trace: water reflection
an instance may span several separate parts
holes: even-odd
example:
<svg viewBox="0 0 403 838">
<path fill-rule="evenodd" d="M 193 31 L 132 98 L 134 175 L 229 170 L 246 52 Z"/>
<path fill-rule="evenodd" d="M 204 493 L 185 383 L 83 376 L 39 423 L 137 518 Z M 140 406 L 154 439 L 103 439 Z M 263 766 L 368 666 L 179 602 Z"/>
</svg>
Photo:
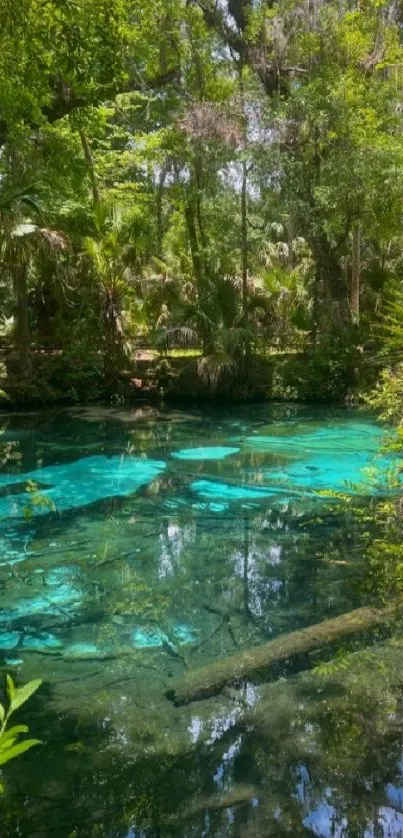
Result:
<svg viewBox="0 0 403 838">
<path fill-rule="evenodd" d="M 85 469 L 76 483 L 77 504 L 60 488 L 64 501 L 39 516 L 34 504 L 26 518 L 1 520 L 0 647 L 5 671 L 12 667 L 17 678 L 44 677 L 45 686 L 32 705 L 31 727 L 46 744 L 8 769 L 9 792 L 2 802 L 4 835 L 129 838 L 239 838 L 290 835 L 402 836 L 402 724 L 403 646 L 396 626 L 391 643 L 388 631 L 346 643 L 325 676 L 312 668 L 321 661 L 322 652 L 277 668 L 266 683 L 226 688 L 219 697 L 178 709 L 165 699 L 166 686 L 189 669 L 384 597 L 396 578 L 396 567 L 367 560 L 380 524 L 364 511 L 373 508 L 372 488 L 350 489 L 363 513 L 357 517 L 350 505 L 319 494 L 323 486 L 340 489 L 340 474 L 347 469 L 344 457 L 334 469 L 341 445 L 360 463 L 381 462 L 379 430 L 363 417 L 325 412 L 261 408 L 207 414 L 110 411 L 9 420 L 0 447 L 4 484 L 18 489 L 28 473 L 38 479 L 37 493 L 46 492 L 47 481 Z M 157 462 L 156 470 L 140 481 L 132 466 L 145 471 Z M 325 446 L 327 461 L 317 451 Z"/>
</svg>

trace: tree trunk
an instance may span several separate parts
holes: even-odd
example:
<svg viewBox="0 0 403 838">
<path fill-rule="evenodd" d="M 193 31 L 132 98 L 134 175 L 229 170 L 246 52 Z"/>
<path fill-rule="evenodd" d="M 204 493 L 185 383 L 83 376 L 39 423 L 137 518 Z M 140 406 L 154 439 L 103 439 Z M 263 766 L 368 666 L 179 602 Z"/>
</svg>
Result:
<svg viewBox="0 0 403 838">
<path fill-rule="evenodd" d="M 16 297 L 16 342 L 20 372 L 22 378 L 28 378 L 31 372 L 31 334 L 29 314 L 29 302 L 27 264 L 15 265 L 13 271 L 14 288 Z"/>
<path fill-rule="evenodd" d="M 96 208 L 100 203 L 100 194 L 97 177 L 95 169 L 92 151 L 87 137 L 85 133 L 82 129 L 79 129 L 79 133 L 84 154 L 87 164 L 92 187 L 93 204 Z"/>
<path fill-rule="evenodd" d="M 248 326 L 248 241 L 247 218 L 247 163 L 243 160 L 242 169 L 242 181 L 241 204 L 241 235 L 242 257 L 242 302 L 243 326 L 246 330 Z"/>
<path fill-rule="evenodd" d="M 395 615 L 402 603 L 391 605 L 379 611 L 369 607 L 360 608 L 343 615 L 286 635 L 211 664 L 189 672 L 182 678 L 173 684 L 165 694 L 178 706 L 215 695 L 227 684 L 244 680 L 263 672 L 273 664 L 333 643 L 338 640 L 374 627 L 389 620 Z"/>
<path fill-rule="evenodd" d="M 337 328 L 335 317 L 336 305 L 342 308 L 344 317 L 344 308 L 346 320 L 348 320 L 348 312 L 347 289 L 343 276 L 338 255 L 329 242 L 325 233 L 321 232 L 309 240 L 315 262 L 315 278 L 313 288 L 313 318 L 312 341 L 314 345 L 320 332 L 332 332 Z"/>
<path fill-rule="evenodd" d="M 105 386 L 110 393 L 116 392 L 116 386 L 121 374 L 124 359 L 123 332 L 121 321 L 121 315 L 116 295 L 113 289 L 108 289 L 106 293 L 104 321 L 105 337 L 104 368 L 104 372 Z"/>
<path fill-rule="evenodd" d="M 248 280 L 249 266 L 248 218 L 248 198 L 247 194 L 248 174 L 248 166 L 245 158 L 242 162 L 241 212 L 241 253 L 242 275 L 242 324 L 244 329 L 248 330 L 249 320 Z M 239 69 L 239 84 L 242 112 L 243 134 L 243 152 L 246 153 L 248 138 L 248 128 L 245 101 L 245 95 L 243 79 L 243 65 L 241 61 Z M 245 369 L 250 356 L 250 344 L 249 340 L 245 339 L 244 353 Z"/>
<path fill-rule="evenodd" d="M 185 216 L 192 260 L 193 268 L 198 290 L 199 305 L 204 315 L 206 315 L 206 297 L 208 292 L 203 262 L 200 249 L 196 226 L 194 207 L 190 199 L 185 206 Z M 214 345 L 211 328 L 208 324 L 203 324 L 201 330 L 203 354 L 208 355 L 212 354 L 214 350 Z"/>
<path fill-rule="evenodd" d="M 164 166 L 161 170 L 158 180 L 158 185 L 156 197 L 156 206 L 157 228 L 157 254 L 159 259 L 163 260 L 163 244 L 164 230 L 163 207 L 163 201 L 164 187 L 167 174 L 167 170 Z"/>
<path fill-rule="evenodd" d="M 353 222 L 352 233 L 352 260 L 351 277 L 350 300 L 350 307 L 353 324 L 358 325 L 360 316 L 360 285 L 361 263 L 361 224 L 359 220 Z"/>
<path fill-rule="evenodd" d="M 196 191 L 196 202 L 195 200 L 197 222 L 201 245 L 204 251 L 207 249 L 207 240 L 202 217 L 201 200 L 201 196 L 203 188 L 202 172 L 203 172 L 201 153 L 197 143 L 196 144 L 194 156 L 195 187 Z"/>
</svg>

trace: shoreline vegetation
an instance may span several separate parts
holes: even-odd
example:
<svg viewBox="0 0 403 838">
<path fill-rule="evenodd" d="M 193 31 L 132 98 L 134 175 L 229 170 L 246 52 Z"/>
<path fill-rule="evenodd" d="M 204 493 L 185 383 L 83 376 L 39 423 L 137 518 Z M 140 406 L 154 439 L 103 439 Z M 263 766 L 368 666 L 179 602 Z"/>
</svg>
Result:
<svg viewBox="0 0 403 838">
<path fill-rule="evenodd" d="M 65 368 L 71 359 L 65 360 L 62 353 L 33 353 L 30 382 L 25 382 L 11 375 L 0 380 L 3 395 L 1 405 L 2 411 L 18 408 L 83 405 L 93 403 L 121 406 L 138 402 L 162 400 L 169 402 L 188 401 L 212 403 L 232 402 L 236 403 L 261 402 L 301 402 L 355 406 L 364 402 L 365 393 L 375 381 L 377 367 L 372 363 L 365 371 L 366 384 L 357 385 L 352 374 L 342 372 L 333 380 L 325 365 L 318 371 L 314 357 L 311 352 L 278 351 L 259 356 L 250 356 L 247 372 L 242 365 L 233 368 L 221 381 L 209 381 L 203 374 L 203 355 L 196 350 L 188 352 L 177 350 L 162 357 L 155 351 L 140 351 L 114 381 L 114 388 L 106 387 L 101 377 L 94 375 L 89 382 L 80 379 L 80 368 Z M 66 389 L 62 383 L 73 375 L 77 378 L 75 386 Z"/>
</svg>

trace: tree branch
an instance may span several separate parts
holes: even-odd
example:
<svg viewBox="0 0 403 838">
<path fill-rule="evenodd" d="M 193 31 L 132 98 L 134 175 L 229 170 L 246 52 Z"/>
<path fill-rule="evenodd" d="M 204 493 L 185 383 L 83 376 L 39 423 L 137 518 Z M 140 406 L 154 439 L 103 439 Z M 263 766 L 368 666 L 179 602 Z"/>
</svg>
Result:
<svg viewBox="0 0 403 838">
<path fill-rule="evenodd" d="M 50 123 L 55 123 L 75 110 L 90 106 L 95 106 L 103 102 L 113 100 L 119 94 L 144 91 L 158 89 L 179 80 L 180 74 L 179 67 L 175 67 L 152 78 L 142 78 L 139 74 L 137 78 L 133 78 L 124 85 L 107 85 L 101 86 L 90 96 L 77 95 L 72 87 L 60 76 L 51 83 L 53 99 L 50 105 L 46 106 L 42 109 L 43 116 Z M 7 121 L 0 121 L 0 147 L 7 141 L 8 128 Z M 31 124 L 32 128 L 38 127 Z"/>
<path fill-rule="evenodd" d="M 247 40 L 240 29 L 233 29 L 226 20 L 225 13 L 209 0 L 190 0 L 196 3 L 202 12 L 207 25 L 216 30 L 228 47 L 238 53 L 241 62 L 247 65 L 254 71 L 261 81 L 267 93 L 285 92 L 288 86 L 289 76 L 308 71 L 303 68 L 294 66 L 289 67 L 280 66 L 278 60 L 269 58 L 263 31 L 256 43 L 252 43 Z"/>
</svg>

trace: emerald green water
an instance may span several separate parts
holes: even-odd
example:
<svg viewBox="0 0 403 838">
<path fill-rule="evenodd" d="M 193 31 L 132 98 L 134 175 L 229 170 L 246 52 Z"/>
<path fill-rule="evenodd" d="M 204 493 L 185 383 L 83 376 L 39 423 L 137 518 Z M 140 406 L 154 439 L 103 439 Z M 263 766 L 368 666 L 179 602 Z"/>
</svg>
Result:
<svg viewBox="0 0 403 838">
<path fill-rule="evenodd" d="M 196 411 L 90 409 L 4 418 L 0 425 L 0 660 L 3 673 L 11 672 L 17 683 L 41 676 L 45 684 L 19 715 L 45 743 L 4 768 L 7 790 L 1 801 L 0 835 L 52 838 L 246 838 L 270 836 L 403 836 L 403 647 L 398 636 L 380 632 L 331 652 L 350 656 L 348 664 L 317 668 L 321 653 L 276 667 L 264 682 L 227 688 L 214 698 L 177 708 L 164 696 L 172 681 L 193 668 L 379 599 L 384 589 L 364 551 L 374 526 L 369 515 L 355 518 L 341 494 L 370 510 L 376 498 L 387 497 L 399 463 L 382 450 L 384 431 L 366 414 L 322 409 L 263 406 Z"/>
</svg>

